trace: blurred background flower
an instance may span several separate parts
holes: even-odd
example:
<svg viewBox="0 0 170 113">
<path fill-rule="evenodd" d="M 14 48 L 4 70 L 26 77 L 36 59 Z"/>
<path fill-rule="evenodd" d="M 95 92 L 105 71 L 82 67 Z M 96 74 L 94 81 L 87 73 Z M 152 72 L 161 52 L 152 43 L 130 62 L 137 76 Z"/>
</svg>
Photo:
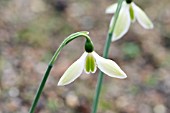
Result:
<svg viewBox="0 0 170 113">
<path fill-rule="evenodd" d="M 105 14 L 105 9 L 110 5 L 116 2 L 115 0 L 59 0 L 6 0 L 0 0 L 0 83 L 0 113 L 27 113 L 39 84 L 42 77 L 45 71 L 49 61 L 61 42 L 70 34 L 73 32 L 85 30 L 89 31 L 92 39 L 95 45 L 95 51 L 101 56 L 106 37 L 111 16 Z M 104 84 L 101 95 L 98 113 L 170 113 L 170 75 L 169 77 L 170 69 L 170 4 L 169 0 L 143 0 L 134 2 L 143 9 L 147 13 L 154 24 L 154 29 L 149 31 L 142 28 L 139 24 L 135 23 L 130 29 L 123 39 L 112 43 L 109 58 L 117 62 L 122 69 L 128 75 L 128 79 L 122 80 L 116 79 L 105 76 Z M 89 113 L 92 103 L 92 101 L 97 80 L 97 73 L 92 76 L 84 74 L 79 77 L 73 84 L 65 87 L 57 87 L 58 80 L 69 66 L 84 52 L 84 46 L 81 47 L 76 45 L 84 45 L 84 41 L 80 38 L 73 41 L 68 46 L 64 48 L 55 64 L 44 90 L 35 113 Z"/>
<path fill-rule="evenodd" d="M 118 15 L 117 21 L 115 25 L 115 29 L 113 32 L 112 41 L 115 41 L 123 37 L 128 31 L 130 27 L 131 23 L 136 22 L 134 21 L 138 21 L 141 26 L 146 29 L 153 29 L 154 27 L 153 23 L 152 22 L 143 10 L 139 7 L 131 0 L 125 0 L 127 1 L 123 1 L 119 16 Z M 106 9 L 106 14 L 112 14 L 116 13 L 116 10 L 118 6 L 118 3 L 115 3 L 113 4 L 107 8 Z M 114 24 L 115 17 L 114 14 L 111 20 L 110 24 L 110 29 L 114 29 L 111 26 L 113 26 Z"/>
</svg>

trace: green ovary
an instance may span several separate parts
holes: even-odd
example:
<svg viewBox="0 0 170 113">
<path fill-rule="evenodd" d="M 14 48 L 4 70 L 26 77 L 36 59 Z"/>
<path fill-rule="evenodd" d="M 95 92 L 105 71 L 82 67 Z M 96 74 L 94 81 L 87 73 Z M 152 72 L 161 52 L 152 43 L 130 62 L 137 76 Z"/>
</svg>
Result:
<svg viewBox="0 0 170 113">
<path fill-rule="evenodd" d="M 89 53 L 86 58 L 85 65 L 85 69 L 87 73 L 94 72 L 96 67 L 95 62 L 95 60 L 92 54 L 90 53 Z"/>
</svg>

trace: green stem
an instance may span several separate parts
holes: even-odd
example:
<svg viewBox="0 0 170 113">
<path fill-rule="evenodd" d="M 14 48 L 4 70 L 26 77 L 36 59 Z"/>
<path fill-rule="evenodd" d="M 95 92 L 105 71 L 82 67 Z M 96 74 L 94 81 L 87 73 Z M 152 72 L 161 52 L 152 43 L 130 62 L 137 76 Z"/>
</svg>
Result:
<svg viewBox="0 0 170 113">
<path fill-rule="evenodd" d="M 44 76 L 40 85 L 38 89 L 35 97 L 31 107 L 29 113 L 34 113 L 35 108 L 39 99 L 43 89 L 45 85 L 47 79 L 52 68 L 52 65 L 49 65 Z"/>
<path fill-rule="evenodd" d="M 62 48 L 66 45 L 71 41 L 75 39 L 76 38 L 81 37 L 85 37 L 89 44 L 90 43 L 92 47 L 93 45 L 93 44 L 90 38 L 87 34 L 89 33 L 85 31 L 82 32 L 79 32 L 72 34 L 69 36 L 64 40 L 56 51 L 49 64 L 47 69 L 41 82 L 34 98 L 34 100 L 29 111 L 29 113 L 34 113 L 36 105 L 37 105 L 39 99 L 44 87 L 49 75 L 52 68 L 54 64 L 54 63 L 56 60 Z"/>
<path fill-rule="evenodd" d="M 98 103 L 101 90 L 103 81 L 103 76 L 104 78 L 103 74 L 104 73 L 100 71 L 99 73 L 97 85 L 96 91 L 93 103 L 93 106 L 92 113 L 96 113 L 97 111 Z M 109 42 L 111 42 L 111 38 L 110 38 L 112 35 L 112 33 L 109 33 L 107 37 L 107 40 L 104 48 L 103 57 L 107 58 L 110 46 L 111 43 Z"/>
<path fill-rule="evenodd" d="M 105 44 L 104 50 L 103 53 L 103 57 L 106 58 L 108 57 L 109 49 L 111 44 L 112 34 L 115 28 L 116 22 L 118 18 L 119 13 L 122 5 L 123 0 L 119 0 L 118 2 L 118 6 L 116 10 L 116 12 L 114 18 L 115 18 L 114 21 L 113 25 L 111 26 L 110 27 L 107 37 Z M 104 75 L 103 72 L 100 71 L 99 73 L 97 85 L 95 94 L 93 102 L 92 113 L 96 113 L 97 111 L 98 103 L 101 90 L 104 76 L 102 75 Z"/>
</svg>

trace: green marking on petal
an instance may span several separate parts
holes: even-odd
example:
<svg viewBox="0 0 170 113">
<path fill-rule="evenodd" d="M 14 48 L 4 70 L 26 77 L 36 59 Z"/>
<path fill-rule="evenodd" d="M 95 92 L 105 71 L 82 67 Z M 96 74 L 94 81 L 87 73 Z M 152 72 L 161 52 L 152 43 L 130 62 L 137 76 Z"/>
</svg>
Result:
<svg viewBox="0 0 170 113">
<path fill-rule="evenodd" d="M 133 22 L 135 18 L 134 11 L 132 6 L 131 4 L 129 8 L 130 16 L 130 17 Z"/>
<path fill-rule="evenodd" d="M 92 56 L 91 59 L 91 72 L 94 72 L 95 70 L 95 60 L 93 56 L 91 55 Z"/>
<path fill-rule="evenodd" d="M 90 53 L 89 53 L 86 58 L 85 65 L 85 70 L 87 73 L 94 72 L 96 68 L 95 61 L 95 60 L 92 54 Z"/>
<path fill-rule="evenodd" d="M 88 74 L 90 71 L 90 59 L 89 55 L 87 55 L 85 65 L 85 69 Z"/>
</svg>

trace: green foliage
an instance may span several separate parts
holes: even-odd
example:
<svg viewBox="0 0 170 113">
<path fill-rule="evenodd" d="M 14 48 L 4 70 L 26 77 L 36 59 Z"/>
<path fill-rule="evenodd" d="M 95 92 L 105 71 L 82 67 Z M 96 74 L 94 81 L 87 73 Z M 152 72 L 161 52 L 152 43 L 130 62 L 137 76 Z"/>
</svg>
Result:
<svg viewBox="0 0 170 113">
<path fill-rule="evenodd" d="M 60 17 L 54 16 L 53 17 L 49 16 L 41 16 L 29 23 L 31 24 L 27 27 L 17 32 L 16 38 L 15 38 L 18 43 L 27 44 L 31 45 L 32 46 L 45 46 L 49 44 L 49 38 L 58 38 L 58 35 L 62 34 L 66 34 L 72 30 L 72 27 Z M 55 35 L 56 33 L 58 34 L 57 36 Z"/>
<path fill-rule="evenodd" d="M 25 44 L 30 44 L 36 46 L 43 46 L 44 42 L 47 42 L 47 38 L 44 33 L 44 36 L 43 33 L 39 30 L 35 30 L 32 28 L 28 29 L 30 28 L 22 30 L 18 33 L 18 34 L 16 38 L 17 42 L 19 42 Z"/>
<path fill-rule="evenodd" d="M 161 62 L 161 66 L 164 67 L 170 66 L 170 54 L 168 54 L 164 60 L 165 61 Z"/>
<path fill-rule="evenodd" d="M 125 59 L 130 60 L 128 59 L 133 59 L 139 56 L 141 52 L 140 49 L 139 45 L 135 43 L 131 42 L 126 42 L 128 43 L 123 44 L 123 48 L 122 49 Z"/>
<path fill-rule="evenodd" d="M 130 87 L 130 92 L 131 94 L 136 95 L 139 91 L 140 90 L 138 86 L 134 85 Z"/>
<path fill-rule="evenodd" d="M 47 104 L 48 105 L 46 105 L 49 110 L 51 111 L 51 113 L 53 112 L 54 113 L 57 111 L 58 107 L 58 105 L 56 101 L 54 100 L 56 99 L 51 99 L 53 98 L 49 99 L 48 98 Z"/>
<path fill-rule="evenodd" d="M 157 86 L 158 80 L 158 79 L 156 75 L 151 75 L 153 76 L 149 76 L 149 77 L 145 82 L 147 86 L 154 87 L 156 84 Z"/>
<path fill-rule="evenodd" d="M 101 100 L 99 105 L 101 109 L 105 111 L 113 108 L 112 104 L 109 104 L 111 103 L 105 100 Z"/>
<path fill-rule="evenodd" d="M 11 0 L 0 0 L 0 7 L 5 5 Z"/>
</svg>

